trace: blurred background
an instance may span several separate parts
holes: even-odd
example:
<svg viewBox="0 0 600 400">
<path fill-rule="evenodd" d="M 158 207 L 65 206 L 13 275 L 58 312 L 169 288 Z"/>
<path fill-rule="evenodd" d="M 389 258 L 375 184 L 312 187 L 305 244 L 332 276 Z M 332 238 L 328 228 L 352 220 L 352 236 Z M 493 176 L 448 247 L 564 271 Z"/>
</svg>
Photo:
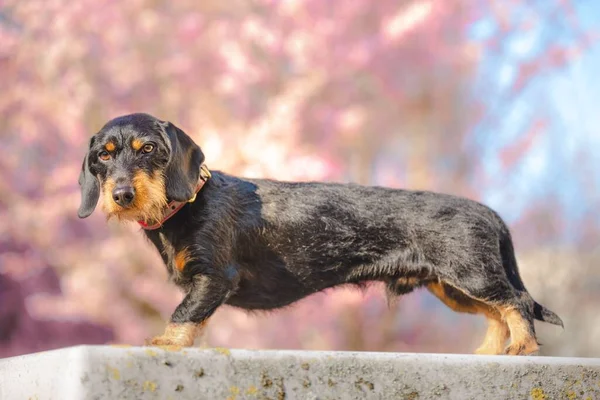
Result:
<svg viewBox="0 0 600 400">
<path fill-rule="evenodd" d="M 147 112 L 179 125 L 203 147 L 210 168 L 250 177 L 267 177 L 285 180 L 322 180 L 440 191 L 476 199 L 496 209 L 512 228 L 523 278 L 534 297 L 564 318 L 565 330 L 541 323 L 537 325 L 544 355 L 600 357 L 600 214 L 600 131 L 599 35 L 600 2 L 568 0 L 352 0 L 239 0 L 223 1 L 110 0 L 6 0 L 0 3 L 0 340 L 0 357 L 80 344 L 126 343 L 142 344 L 144 338 L 159 333 L 182 296 L 170 283 L 158 254 L 136 226 L 107 223 L 100 211 L 84 221 L 76 217 L 80 197 L 77 180 L 89 137 L 111 118 L 131 112 Z M 250 315 L 224 306 L 213 317 L 205 339 L 213 347 L 357 350 L 469 353 L 479 346 L 486 329 L 483 317 L 453 313 L 426 291 L 414 292 L 388 308 L 382 288 L 375 286 L 363 293 L 353 289 L 330 290 L 275 313 Z"/>
</svg>

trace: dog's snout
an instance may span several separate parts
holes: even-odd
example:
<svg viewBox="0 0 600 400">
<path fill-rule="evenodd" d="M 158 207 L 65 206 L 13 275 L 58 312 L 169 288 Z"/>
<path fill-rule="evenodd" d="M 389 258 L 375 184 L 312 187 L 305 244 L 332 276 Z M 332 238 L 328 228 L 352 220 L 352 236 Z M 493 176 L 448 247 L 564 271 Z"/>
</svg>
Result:
<svg viewBox="0 0 600 400">
<path fill-rule="evenodd" d="M 113 199 L 117 204 L 123 207 L 127 207 L 133 202 L 135 195 L 135 191 L 133 187 L 129 186 L 119 186 L 114 189 L 112 193 Z"/>
</svg>

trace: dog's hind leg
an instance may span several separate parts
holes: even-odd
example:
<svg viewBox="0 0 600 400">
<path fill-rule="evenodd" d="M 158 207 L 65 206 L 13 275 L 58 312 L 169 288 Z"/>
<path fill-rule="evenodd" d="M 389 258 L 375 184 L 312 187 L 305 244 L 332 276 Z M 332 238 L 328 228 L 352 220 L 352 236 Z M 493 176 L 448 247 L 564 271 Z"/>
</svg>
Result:
<svg viewBox="0 0 600 400">
<path fill-rule="evenodd" d="M 520 292 L 516 299 L 508 304 L 497 307 L 501 314 L 503 320 L 509 325 L 511 339 L 511 343 L 505 350 L 505 354 L 512 355 L 533 355 L 538 353 L 539 349 L 539 345 L 536 338 L 534 323 L 534 301 L 528 293 L 524 292 Z"/>
<path fill-rule="evenodd" d="M 498 355 L 503 353 L 505 344 L 510 335 L 509 326 L 501 318 L 499 314 L 496 313 L 493 317 L 487 316 L 488 328 L 483 342 L 477 350 L 475 350 L 475 354 L 486 355 Z"/>
<path fill-rule="evenodd" d="M 490 354 L 495 355 L 504 353 L 504 346 L 509 336 L 509 328 L 506 322 L 502 320 L 502 317 L 496 308 L 481 301 L 475 299 L 467 295 L 451 286 L 441 282 L 427 284 L 427 289 L 453 311 L 474 314 L 483 314 L 487 318 L 488 324 L 488 328 L 482 344 L 475 352 L 477 354 Z"/>
<path fill-rule="evenodd" d="M 498 322 L 494 322 L 490 328 L 490 337 L 488 342 L 487 337 L 479 350 L 487 354 L 493 349 L 496 355 L 497 346 L 506 332 L 506 325 L 510 333 L 511 344 L 504 350 L 504 354 L 513 355 L 530 355 L 537 354 L 539 347 L 536 338 L 533 309 L 535 304 L 529 293 L 514 290 L 507 281 L 500 279 L 493 279 L 481 289 L 474 288 L 464 285 L 460 288 L 447 282 L 430 284 L 428 288 L 449 307 L 460 312 L 481 313 Z"/>
</svg>

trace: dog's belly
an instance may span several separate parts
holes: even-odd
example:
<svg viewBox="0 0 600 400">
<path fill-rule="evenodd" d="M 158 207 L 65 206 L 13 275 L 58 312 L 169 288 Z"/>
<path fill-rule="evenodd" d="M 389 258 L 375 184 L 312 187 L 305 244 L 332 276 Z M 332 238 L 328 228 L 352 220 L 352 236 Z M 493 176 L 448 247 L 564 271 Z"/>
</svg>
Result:
<svg viewBox="0 0 600 400">
<path fill-rule="evenodd" d="M 298 291 L 294 291 L 270 293 L 248 290 L 241 291 L 238 291 L 227 300 L 226 304 L 239 308 L 247 310 L 271 310 L 287 306 L 301 299 L 310 294 Z"/>
<path fill-rule="evenodd" d="M 226 303 L 232 306 L 248 310 L 271 310 L 287 306 L 317 291 L 297 286 L 295 288 L 286 281 L 282 286 L 268 290 L 260 287 L 256 287 L 249 284 L 245 284 L 242 280 L 238 289 L 232 296 L 230 296 Z"/>
<path fill-rule="evenodd" d="M 313 273 L 310 277 L 297 274 L 282 266 L 272 266 L 267 267 L 263 266 L 263 270 L 250 275 L 246 269 L 242 274 L 237 289 L 229 298 L 226 303 L 229 305 L 248 310 L 271 310 L 287 306 L 312 294 L 331 287 L 346 283 L 344 277 L 336 273 L 322 274 Z"/>
</svg>

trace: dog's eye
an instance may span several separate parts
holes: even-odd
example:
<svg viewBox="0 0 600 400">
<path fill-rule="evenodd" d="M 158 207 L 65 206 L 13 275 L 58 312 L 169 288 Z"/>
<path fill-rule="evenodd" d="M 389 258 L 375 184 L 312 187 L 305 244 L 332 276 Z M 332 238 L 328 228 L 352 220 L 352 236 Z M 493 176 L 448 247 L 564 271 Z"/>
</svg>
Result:
<svg viewBox="0 0 600 400">
<path fill-rule="evenodd" d="M 107 161 L 111 158 L 110 154 L 106 151 L 101 151 L 98 155 L 99 158 L 103 161 Z"/>
<path fill-rule="evenodd" d="M 154 149 L 154 145 L 149 143 L 147 144 L 145 144 L 142 148 L 142 152 L 147 154 L 148 153 L 152 152 Z"/>
</svg>

